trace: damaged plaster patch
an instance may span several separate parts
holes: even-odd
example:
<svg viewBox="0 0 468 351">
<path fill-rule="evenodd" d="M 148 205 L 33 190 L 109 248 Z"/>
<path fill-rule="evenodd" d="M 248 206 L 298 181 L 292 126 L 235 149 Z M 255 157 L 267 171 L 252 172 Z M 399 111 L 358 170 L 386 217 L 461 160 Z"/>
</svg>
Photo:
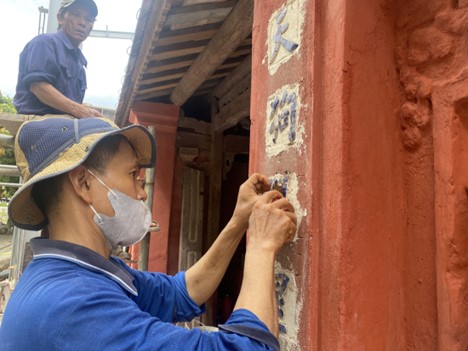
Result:
<svg viewBox="0 0 468 351">
<path fill-rule="evenodd" d="M 265 139 L 266 153 L 267 157 L 272 157 L 292 147 L 296 149 L 300 155 L 300 147 L 303 143 L 303 139 L 304 127 L 300 117 L 301 102 L 299 90 L 300 85 L 296 83 L 291 85 L 285 86 L 279 89 L 268 98 L 266 110 L 266 122 Z"/>
<path fill-rule="evenodd" d="M 282 7 L 273 13 L 269 21 L 267 45 L 268 51 L 268 68 L 271 75 L 275 73 L 279 67 L 300 51 L 300 46 L 302 35 L 302 28 L 304 21 L 304 0 L 289 0 Z"/>
<path fill-rule="evenodd" d="M 279 191 L 288 199 L 295 209 L 295 213 L 297 217 L 297 230 L 294 238 L 293 243 L 298 240 L 298 232 L 302 220 L 307 214 L 307 210 L 302 208 L 298 200 L 299 182 L 297 175 L 294 173 L 285 172 L 283 175 L 278 173 L 271 177 L 270 178 L 270 184 L 277 184 L 279 188 L 273 186 L 274 189 Z M 308 187 L 301 186 L 303 189 Z"/>
<path fill-rule="evenodd" d="M 296 284 L 294 272 L 282 268 L 280 262 L 275 262 L 275 287 L 278 306 L 279 327 L 280 331 L 279 336 L 280 349 L 284 351 L 299 351 L 300 349 L 298 338 L 300 318 L 300 313 L 302 309 L 302 301 L 298 300 L 297 284 Z"/>
</svg>

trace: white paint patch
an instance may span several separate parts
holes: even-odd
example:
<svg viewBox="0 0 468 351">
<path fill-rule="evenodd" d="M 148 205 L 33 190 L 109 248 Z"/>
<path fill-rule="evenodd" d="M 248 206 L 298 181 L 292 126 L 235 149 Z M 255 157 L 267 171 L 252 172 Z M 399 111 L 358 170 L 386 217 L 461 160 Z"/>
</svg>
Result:
<svg viewBox="0 0 468 351">
<path fill-rule="evenodd" d="M 269 21 L 267 41 L 268 55 L 268 67 L 270 75 L 273 75 L 281 65 L 287 62 L 292 57 L 298 53 L 301 47 L 302 31 L 305 15 L 303 11 L 305 0 L 287 0 L 287 2 L 279 9 L 273 13 Z"/>
<path fill-rule="evenodd" d="M 279 89 L 270 96 L 267 101 L 266 112 L 265 137 L 266 153 L 266 157 L 273 157 L 290 148 L 295 148 L 300 155 L 300 148 L 303 144 L 304 122 L 301 118 L 301 107 L 300 86 L 297 82 L 296 84 L 288 85 Z"/>
<path fill-rule="evenodd" d="M 302 301 L 298 301 L 298 291 L 294 273 L 295 272 L 282 268 L 280 262 L 275 262 L 275 284 L 276 294 L 278 301 L 280 330 L 279 337 L 280 349 L 283 351 L 300 351 L 298 336 L 300 321 L 300 313 L 302 309 Z"/>
<path fill-rule="evenodd" d="M 300 187 L 297 174 L 293 173 L 289 173 L 281 174 L 278 173 L 271 177 L 270 176 L 270 181 L 275 181 L 280 184 L 286 183 L 286 193 L 285 197 L 288 199 L 295 209 L 295 213 L 297 217 L 297 229 L 296 234 L 293 240 L 295 243 L 298 239 L 298 232 L 302 220 L 307 214 L 307 210 L 302 208 L 297 197 L 298 195 L 299 188 L 305 189 L 307 188 L 303 183 Z"/>
</svg>

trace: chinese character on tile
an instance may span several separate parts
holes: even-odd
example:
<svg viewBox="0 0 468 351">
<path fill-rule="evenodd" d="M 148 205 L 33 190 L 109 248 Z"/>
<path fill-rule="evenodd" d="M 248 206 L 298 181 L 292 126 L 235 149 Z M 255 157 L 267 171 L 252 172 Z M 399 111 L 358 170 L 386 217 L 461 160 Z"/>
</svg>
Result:
<svg viewBox="0 0 468 351">
<path fill-rule="evenodd" d="M 281 46 L 291 53 L 298 48 L 298 44 L 282 36 L 289 29 L 289 22 L 283 23 L 288 10 L 287 8 L 284 8 L 279 14 L 276 19 L 277 30 L 273 38 L 274 42 L 273 52 L 272 52 L 270 61 L 273 63 L 277 56 Z"/>
</svg>

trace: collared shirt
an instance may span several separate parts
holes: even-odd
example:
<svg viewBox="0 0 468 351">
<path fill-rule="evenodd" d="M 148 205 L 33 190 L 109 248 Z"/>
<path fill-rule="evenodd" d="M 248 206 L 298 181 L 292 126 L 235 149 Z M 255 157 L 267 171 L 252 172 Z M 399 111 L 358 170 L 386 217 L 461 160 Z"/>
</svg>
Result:
<svg viewBox="0 0 468 351">
<path fill-rule="evenodd" d="M 53 86 L 65 96 L 78 103 L 82 103 L 86 88 L 86 74 L 85 69 L 87 62 L 80 49 L 74 47 L 67 36 L 63 31 L 60 30 L 56 33 L 42 34 L 32 39 L 25 47 L 20 56 L 18 80 L 16 90 L 16 94 L 13 102 L 19 114 L 33 114 L 37 115 L 54 114 L 61 114 L 65 113 L 42 103 L 30 90 L 30 84 L 38 82 L 44 82 L 49 83 Z"/>
<path fill-rule="evenodd" d="M 217 350 L 271 350 L 265 345 L 242 335 L 219 332 L 203 332 L 198 329 L 189 330 L 173 325 L 173 322 L 189 320 L 203 312 L 203 308 L 196 305 L 187 293 L 184 271 L 172 277 L 159 273 L 142 272 L 131 269 L 121 260 L 113 257 L 108 260 L 91 250 L 71 243 L 40 238 L 31 239 L 34 256 L 19 281 L 7 305 L 0 329 L 0 349 L 4 351 L 17 350 L 27 351 L 74 350 Z M 246 310 L 236 310 L 225 325 L 241 325 L 268 332 L 267 327 L 253 314 Z"/>
</svg>

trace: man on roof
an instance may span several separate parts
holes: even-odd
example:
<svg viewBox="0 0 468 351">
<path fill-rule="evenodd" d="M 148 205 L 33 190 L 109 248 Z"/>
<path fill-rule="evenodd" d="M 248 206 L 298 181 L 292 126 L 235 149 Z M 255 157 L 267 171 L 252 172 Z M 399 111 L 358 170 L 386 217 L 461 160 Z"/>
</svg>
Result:
<svg viewBox="0 0 468 351">
<path fill-rule="evenodd" d="M 147 196 L 139 179 L 140 168 L 153 167 L 156 159 L 156 144 L 153 136 L 143 126 L 133 125 L 120 129 L 107 119 L 97 118 L 75 119 L 53 117 L 25 122 L 19 130 L 15 144 L 17 163 L 25 183 L 16 193 L 9 204 L 9 216 L 18 228 L 38 230 L 48 225 L 50 238 L 35 238 L 31 240 L 34 256 L 21 277 L 7 305 L 0 329 L 0 347 L 3 351 L 96 350 L 201 350 L 236 351 L 279 350 L 277 304 L 274 286 L 274 263 L 277 252 L 295 236 L 296 218 L 292 204 L 276 190 L 270 190 L 268 180 L 263 174 L 253 174 L 240 188 L 237 202 L 232 218 L 203 257 L 189 269 L 174 276 L 133 270 L 121 260 L 111 256 L 111 250 L 120 245 L 133 245 L 145 235 L 151 222 L 151 214 L 144 202 Z M 234 310 L 227 322 L 214 332 L 178 327 L 173 322 L 188 321 L 204 312 L 204 304 L 216 290 L 238 245 L 247 229 L 247 235 L 243 282 Z"/>
<path fill-rule="evenodd" d="M 63 0 L 61 4 L 57 17 L 60 29 L 55 33 L 41 34 L 32 39 L 25 47 L 20 55 L 19 70 L 16 92 L 13 101 L 18 113 L 33 115 L 69 115 L 77 118 L 92 117 L 104 117 L 100 112 L 82 104 L 87 86 L 85 69 L 87 62 L 80 49 L 80 45 L 89 35 L 93 27 L 98 10 L 94 0 Z"/>
</svg>

